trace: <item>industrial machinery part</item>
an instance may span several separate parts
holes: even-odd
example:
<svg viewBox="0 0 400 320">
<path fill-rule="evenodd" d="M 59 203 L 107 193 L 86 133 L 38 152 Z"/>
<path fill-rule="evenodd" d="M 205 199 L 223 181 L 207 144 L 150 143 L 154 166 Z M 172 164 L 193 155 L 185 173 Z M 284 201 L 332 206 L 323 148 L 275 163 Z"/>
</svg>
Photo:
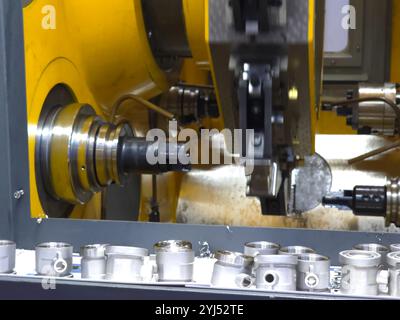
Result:
<svg viewBox="0 0 400 320">
<path fill-rule="evenodd" d="M 303 163 L 293 170 L 291 174 L 290 195 L 288 213 L 296 213 L 298 214 L 312 210 L 321 204 L 323 197 L 327 195 L 330 192 L 332 184 L 332 171 L 327 161 L 318 154 L 317 153 L 312 156 L 306 156 Z"/>
<path fill-rule="evenodd" d="M 400 244 L 391 244 L 390 247 L 390 251 L 392 252 L 396 252 L 400 251 Z"/>
<path fill-rule="evenodd" d="M 288 212 L 288 201 L 290 173 L 298 161 L 314 153 L 314 128 L 319 101 L 320 77 L 322 66 L 322 44 L 324 11 L 324 3 L 320 1 L 289 0 L 285 1 L 243 0 L 224 1 L 209 0 L 209 19 L 212 23 L 209 33 L 210 50 L 214 76 L 214 84 L 219 96 L 220 107 L 223 114 L 226 127 L 242 129 L 243 134 L 247 129 L 254 130 L 254 141 L 243 136 L 241 157 L 251 163 L 254 170 L 248 172 L 248 184 L 247 195 L 260 197 L 263 214 L 284 215 Z"/>
<path fill-rule="evenodd" d="M 392 107 L 400 104 L 400 85 L 395 83 L 375 84 L 369 84 L 361 83 L 358 88 L 358 92 L 349 91 L 347 95 L 348 100 L 362 100 L 350 108 L 343 106 L 338 106 L 336 109 L 337 114 L 343 116 L 347 116 L 347 124 L 360 134 L 375 134 L 389 136 L 393 136 L 399 134 L 399 123 L 398 114 Z M 329 110 L 331 107 L 327 105 L 324 107 Z"/>
<path fill-rule="evenodd" d="M 297 290 L 304 291 L 313 291 L 320 292 L 329 291 L 330 279 L 330 259 L 324 256 L 316 254 L 303 254 L 298 257 L 297 274 Z"/>
<path fill-rule="evenodd" d="M 211 281 L 212 286 L 227 287 L 246 287 L 251 286 L 251 269 L 254 261 L 252 257 L 248 256 L 242 254 L 237 252 L 223 251 L 218 251 L 214 253 L 214 258 L 217 260 L 214 265 Z"/>
<path fill-rule="evenodd" d="M 235 282 L 237 287 L 240 288 L 244 289 L 252 287 L 254 285 L 255 279 L 254 277 L 247 274 L 242 273 L 237 276 L 236 275 Z"/>
<path fill-rule="evenodd" d="M 392 252 L 387 255 L 386 260 L 387 263 L 389 268 L 389 294 L 392 296 L 396 297 L 400 297 L 400 252 Z"/>
<path fill-rule="evenodd" d="M 49 276 L 63 277 L 71 275 L 72 267 L 72 263 L 73 249 L 72 245 L 66 243 L 58 242 L 50 242 L 37 245 L 35 249 L 36 265 L 36 271 L 38 275 Z"/>
<path fill-rule="evenodd" d="M 81 248 L 80 254 L 82 258 L 81 261 L 81 278 L 86 279 L 104 279 L 106 272 L 106 261 L 105 252 L 106 244 L 94 244 L 92 245 L 86 245 Z"/>
<path fill-rule="evenodd" d="M 323 205 L 337 207 L 344 210 L 351 209 L 356 215 L 365 216 L 381 216 L 385 218 L 387 227 L 393 222 L 396 226 L 400 226 L 400 179 L 397 178 L 389 180 L 386 186 L 357 186 L 352 190 L 344 190 L 346 191 L 332 193 L 323 198 Z"/>
<path fill-rule="evenodd" d="M 195 255 L 192 249 L 192 244 L 187 241 L 169 240 L 167 241 L 161 241 L 155 244 L 154 248 L 156 255 L 157 270 L 158 276 L 158 281 L 184 281 L 188 282 L 192 281 L 193 275 L 193 266 Z"/>
<path fill-rule="evenodd" d="M 381 256 L 379 253 L 370 251 L 348 250 L 339 253 L 339 261 L 342 265 L 341 293 L 352 295 L 378 295 L 378 285 L 377 280 L 379 268 L 381 261 Z"/>
<path fill-rule="evenodd" d="M 256 285 L 257 289 L 261 289 L 279 291 L 296 291 L 296 267 L 298 260 L 296 256 L 288 255 L 258 255 L 255 257 L 256 273 Z"/>
<path fill-rule="evenodd" d="M 316 253 L 314 249 L 302 246 L 288 246 L 280 249 L 279 252 L 280 255 L 288 255 L 299 256 L 303 254 L 309 254 Z"/>
<path fill-rule="evenodd" d="M 15 266 L 16 244 L 15 242 L 6 240 L 0 240 L 0 274 L 6 274 L 13 273 L 14 271 Z"/>
<path fill-rule="evenodd" d="M 277 254 L 280 247 L 280 245 L 275 243 L 264 241 L 257 241 L 255 242 L 249 242 L 245 244 L 244 249 L 244 253 L 245 255 L 254 257 L 260 254 L 261 255 L 272 255 Z"/>
<path fill-rule="evenodd" d="M 178 160 L 186 156 L 185 144 L 162 142 L 158 143 L 147 141 L 143 138 L 136 138 L 130 125 L 124 122 L 116 125 L 105 121 L 97 115 L 92 107 L 86 104 L 73 103 L 66 106 L 55 107 L 43 113 L 37 129 L 36 152 L 36 171 L 37 181 L 43 181 L 43 196 L 41 197 L 42 205 L 50 216 L 60 210 L 59 203 L 64 203 L 66 207 L 76 204 L 83 204 L 88 202 L 95 193 L 112 184 L 124 184 L 131 173 L 147 173 L 156 174 L 168 171 L 186 171 L 191 167 L 187 164 L 183 164 Z M 147 158 L 149 153 L 163 160 L 151 165 Z"/>
<path fill-rule="evenodd" d="M 199 122 L 203 118 L 219 118 L 219 112 L 215 94 L 213 88 L 197 86 L 190 86 L 183 84 L 172 87 L 166 95 L 164 103 L 167 109 L 176 116 L 180 124 L 185 125 L 195 122 Z"/>
<path fill-rule="evenodd" d="M 105 250 L 106 259 L 106 275 L 105 279 L 109 280 L 122 281 L 126 282 L 129 281 L 142 281 L 142 268 L 144 264 L 144 257 L 148 255 L 148 250 L 143 248 L 132 247 L 122 246 L 107 246 Z"/>
<path fill-rule="evenodd" d="M 386 266 L 386 257 L 389 252 L 389 248 L 381 244 L 370 243 L 368 244 L 360 244 L 353 246 L 354 251 L 355 250 L 366 251 L 370 251 L 379 253 L 381 256 L 381 265 Z"/>
</svg>

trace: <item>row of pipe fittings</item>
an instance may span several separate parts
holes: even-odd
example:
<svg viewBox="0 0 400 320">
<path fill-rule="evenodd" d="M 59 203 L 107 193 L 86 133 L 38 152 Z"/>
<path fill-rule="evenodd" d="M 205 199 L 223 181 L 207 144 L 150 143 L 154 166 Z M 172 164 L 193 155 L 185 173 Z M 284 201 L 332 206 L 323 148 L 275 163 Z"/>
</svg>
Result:
<svg viewBox="0 0 400 320">
<path fill-rule="evenodd" d="M 81 248 L 81 277 L 85 279 L 103 279 L 117 281 L 141 281 L 145 278 L 150 279 L 154 273 L 158 275 L 158 281 L 179 281 L 188 282 L 193 280 L 193 267 L 195 255 L 190 242 L 177 240 L 159 241 L 154 246 L 156 264 L 145 277 L 144 260 L 149 254 L 147 249 L 132 247 L 128 247 L 105 245 L 89 245 Z"/>
<path fill-rule="evenodd" d="M 217 287 L 248 288 L 254 286 L 258 289 L 277 291 L 298 291 L 325 292 L 330 290 L 330 258 L 318 254 L 311 248 L 299 246 L 281 247 L 277 244 L 264 241 L 245 243 L 244 253 L 225 251 L 216 251 L 213 256 L 215 260 L 210 284 Z M 189 282 L 193 280 L 195 254 L 189 241 L 170 240 L 157 242 L 154 246 L 155 259 L 152 260 L 147 249 L 127 246 L 116 246 L 104 244 L 86 245 L 81 248 L 81 279 L 102 279 L 126 282 L 135 282 L 155 278 L 159 281 Z M 342 267 L 340 277 L 340 290 L 342 294 L 362 296 L 384 294 L 400 298 L 400 244 L 392 244 L 389 248 L 381 244 L 359 244 L 348 250 L 339 253 L 339 261 Z M 69 244 L 60 242 L 49 242 L 37 245 L 35 249 L 35 265 L 37 274 L 43 276 L 65 277 L 72 275 L 73 246 Z M 15 242 L 2 240 L 0 244 L 0 274 L 9 274 L 15 271 L 16 246 Z M 144 268 L 146 256 L 150 264 L 150 269 Z"/>
<path fill-rule="evenodd" d="M 217 286 L 229 287 L 250 288 L 254 283 L 257 289 L 280 291 L 328 291 L 330 279 L 330 262 L 329 258 L 316 254 L 314 249 L 300 246 L 292 246 L 281 248 L 279 244 L 263 241 L 245 243 L 244 253 L 224 251 L 218 251 L 213 255 L 216 260 L 211 281 L 212 285 Z"/>
</svg>

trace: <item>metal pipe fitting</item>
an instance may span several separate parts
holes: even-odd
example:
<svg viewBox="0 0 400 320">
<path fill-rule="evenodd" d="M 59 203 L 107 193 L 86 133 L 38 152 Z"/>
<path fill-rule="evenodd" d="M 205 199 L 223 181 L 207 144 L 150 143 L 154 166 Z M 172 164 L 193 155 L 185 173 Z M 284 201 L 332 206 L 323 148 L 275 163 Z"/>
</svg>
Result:
<svg viewBox="0 0 400 320">
<path fill-rule="evenodd" d="M 50 242 L 37 245 L 35 249 L 36 267 L 36 271 L 38 275 L 48 276 L 63 277 L 71 275 L 72 267 L 72 263 L 73 249 L 72 245 L 67 243 L 57 242 Z"/>
<path fill-rule="evenodd" d="M 194 252 L 192 249 L 192 245 L 189 241 L 170 240 L 166 241 L 160 241 L 153 246 L 156 254 L 156 258 L 158 277 L 158 281 L 183 281 L 190 282 L 193 278 L 193 265 L 195 257 Z"/>
<path fill-rule="evenodd" d="M 316 254 L 303 254 L 298 257 L 297 274 L 297 290 L 304 291 L 315 291 L 320 292 L 329 291 L 330 277 L 330 259 L 324 256 Z"/>
<path fill-rule="evenodd" d="M 218 251 L 214 253 L 214 258 L 218 260 L 215 262 L 212 275 L 211 284 L 215 286 L 226 287 L 238 287 L 236 286 L 242 287 L 247 285 L 251 286 L 251 284 L 248 284 L 249 277 L 244 277 L 243 275 L 251 276 L 251 271 L 253 262 L 253 258 L 237 252 L 223 251 Z"/>
<path fill-rule="evenodd" d="M 290 255 L 299 256 L 303 254 L 311 253 L 315 253 L 317 252 L 313 249 L 308 247 L 302 246 L 288 246 L 280 249 L 279 252 L 280 255 Z"/>
<path fill-rule="evenodd" d="M 259 254 L 262 255 L 271 255 L 278 254 L 278 251 L 280 247 L 280 245 L 275 243 L 263 241 L 259 241 L 255 242 L 249 242 L 245 244 L 244 249 L 244 253 L 245 255 L 254 257 Z"/>
<path fill-rule="evenodd" d="M 380 263 L 381 265 L 381 256 L 379 253 L 371 251 L 349 250 L 339 253 L 339 260 L 342 266 L 341 293 L 352 295 L 378 295 L 378 286 L 377 279 Z"/>
<path fill-rule="evenodd" d="M 105 279 L 109 280 L 126 282 L 133 281 L 133 282 L 142 280 L 142 268 L 144 264 L 144 257 L 148 255 L 148 250 L 143 248 L 132 247 L 122 246 L 108 246 L 105 248 L 106 262 L 106 275 Z"/>
<path fill-rule="evenodd" d="M 13 273 L 14 271 L 15 266 L 16 244 L 15 242 L 6 240 L 0 240 L 0 274 L 6 274 Z"/>
<path fill-rule="evenodd" d="M 287 255 L 258 255 L 254 258 L 256 267 L 256 285 L 257 289 L 261 289 L 277 291 L 296 291 L 296 266 L 298 262 L 297 256 L 285 254 Z"/>
<path fill-rule="evenodd" d="M 354 250 L 367 251 L 376 252 L 380 254 L 381 256 L 381 264 L 386 267 L 386 257 L 389 252 L 389 248 L 381 244 L 369 243 L 371 244 L 359 244 L 354 246 L 353 248 Z"/>
<path fill-rule="evenodd" d="M 391 244 L 390 247 L 390 251 L 392 252 L 396 252 L 400 251 L 400 244 Z"/>
<path fill-rule="evenodd" d="M 104 279 L 106 271 L 106 261 L 105 252 L 106 244 L 91 244 L 93 245 L 88 245 L 81 247 L 80 255 L 82 256 L 81 263 L 81 279 Z"/>
<path fill-rule="evenodd" d="M 392 296 L 396 297 L 400 297 L 400 252 L 392 252 L 387 255 L 386 259 L 389 269 L 389 294 Z"/>
</svg>

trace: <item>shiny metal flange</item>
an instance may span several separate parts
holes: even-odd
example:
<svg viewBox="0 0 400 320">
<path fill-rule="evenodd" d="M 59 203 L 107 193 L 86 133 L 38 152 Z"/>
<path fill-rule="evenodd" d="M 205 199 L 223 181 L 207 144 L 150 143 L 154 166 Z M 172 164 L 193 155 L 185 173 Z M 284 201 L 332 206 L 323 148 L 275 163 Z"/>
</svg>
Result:
<svg viewBox="0 0 400 320">
<path fill-rule="evenodd" d="M 392 222 L 396 225 L 400 225 L 400 213 L 399 215 L 400 209 L 400 178 L 395 178 L 397 179 L 391 179 L 387 184 L 386 188 L 387 192 L 386 196 L 387 196 L 386 219 L 386 225 L 389 226 Z"/>
<path fill-rule="evenodd" d="M 270 255 L 277 254 L 279 249 L 280 249 L 280 245 L 275 243 L 264 241 L 258 241 L 254 242 L 249 242 L 245 244 L 244 249 L 244 253 L 245 255 L 254 257 L 259 254 L 262 255 Z"/>
<path fill-rule="evenodd" d="M 372 243 L 369 243 L 365 244 L 359 244 L 354 246 L 353 249 L 356 250 L 365 251 L 376 252 L 380 254 L 381 256 L 381 262 L 384 264 L 386 264 L 386 256 L 389 252 L 390 251 L 389 248 L 381 244 Z"/>
<path fill-rule="evenodd" d="M 118 145 L 119 139 L 126 134 L 132 134 L 132 129 L 125 123 L 116 126 L 105 122 L 97 116 L 93 108 L 85 104 L 74 103 L 63 107 L 53 108 L 47 116 L 38 134 L 38 142 L 39 148 L 38 152 L 42 178 L 46 190 L 53 198 L 73 204 L 82 204 L 88 202 L 95 192 L 100 191 L 102 187 L 108 186 L 112 183 L 122 183 L 124 176 L 119 174 L 117 161 Z"/>
<path fill-rule="evenodd" d="M 192 251 L 192 246 L 191 242 L 187 241 L 179 240 L 165 240 L 167 241 L 162 241 L 158 242 L 154 245 L 154 249 L 156 253 L 159 252 L 183 252 Z"/>
<path fill-rule="evenodd" d="M 314 249 L 308 247 L 300 246 L 288 246 L 280 249 L 279 252 L 280 255 L 290 255 L 299 256 L 303 254 L 307 254 L 316 253 Z"/>
<path fill-rule="evenodd" d="M 220 262 L 226 264 L 238 266 L 246 268 L 252 264 L 254 260 L 253 257 L 245 255 L 241 253 L 237 252 L 226 251 L 220 250 L 221 251 L 216 251 L 213 256 L 216 259 Z"/>
</svg>

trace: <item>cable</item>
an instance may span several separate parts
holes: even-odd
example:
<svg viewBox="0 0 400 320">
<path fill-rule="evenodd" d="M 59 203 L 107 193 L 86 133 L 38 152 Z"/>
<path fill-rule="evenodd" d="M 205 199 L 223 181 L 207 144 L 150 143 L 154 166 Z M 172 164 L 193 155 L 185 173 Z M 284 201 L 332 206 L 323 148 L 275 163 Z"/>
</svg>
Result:
<svg viewBox="0 0 400 320">
<path fill-rule="evenodd" d="M 398 106 L 396 104 L 389 100 L 385 98 L 381 97 L 369 97 L 367 98 L 363 98 L 348 100 L 338 101 L 332 102 L 326 101 L 328 102 L 324 102 L 324 104 L 328 104 L 332 106 L 332 107 L 339 106 L 346 106 L 351 105 L 356 103 L 369 102 L 376 102 L 378 101 L 383 102 L 390 106 L 393 110 L 396 115 L 397 121 L 399 126 L 400 118 L 400 110 Z"/>
<path fill-rule="evenodd" d="M 114 122 L 117 112 L 120 107 L 125 101 L 132 100 L 139 103 L 143 106 L 156 112 L 164 116 L 170 120 L 174 120 L 175 116 L 171 113 L 164 109 L 138 96 L 133 94 L 128 94 L 119 98 L 114 104 L 112 108 L 111 119 L 112 122 Z"/>
</svg>

